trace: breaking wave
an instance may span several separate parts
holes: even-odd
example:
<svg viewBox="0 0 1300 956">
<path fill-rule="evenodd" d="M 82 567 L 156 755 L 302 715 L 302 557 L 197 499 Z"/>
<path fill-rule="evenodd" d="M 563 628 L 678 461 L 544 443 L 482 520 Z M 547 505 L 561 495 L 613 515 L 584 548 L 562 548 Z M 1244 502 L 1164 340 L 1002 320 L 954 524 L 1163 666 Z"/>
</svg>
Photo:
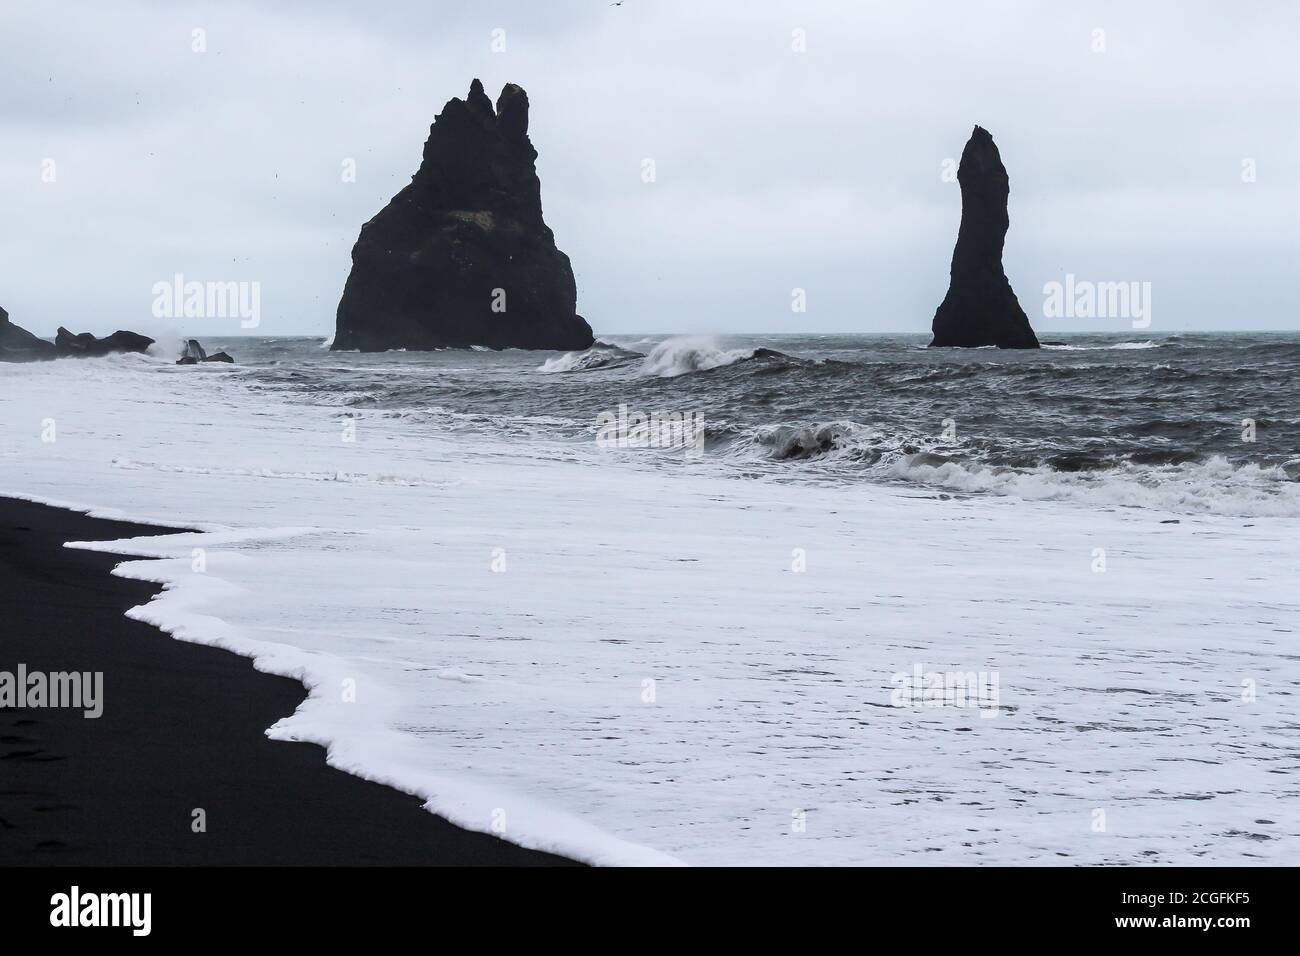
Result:
<svg viewBox="0 0 1300 956">
<path fill-rule="evenodd" d="M 1258 516 L 1300 516 L 1300 458 L 1276 466 L 1231 460 L 1216 454 L 1203 459 L 1179 449 L 1152 450 L 1113 455 L 1066 452 L 1047 454 L 1027 449 L 1014 465 L 991 460 L 1006 454 L 989 441 L 945 441 L 929 436 L 876 428 L 848 420 L 806 425 L 772 425 L 753 428 L 727 444 L 727 455 L 786 467 L 799 464 L 825 477 L 859 478 L 888 483 L 905 482 L 951 493 L 1008 495 L 1037 500 L 1066 500 L 1106 507 L 1135 507 L 1172 512 Z"/>
<path fill-rule="evenodd" d="M 754 359 L 768 359 L 791 360 L 785 354 L 769 348 L 727 349 L 720 346 L 713 339 L 694 337 L 679 337 L 666 340 L 655 346 L 645 358 L 641 370 L 642 374 L 663 378 L 672 377 L 694 372 L 706 371 Z"/>
<path fill-rule="evenodd" d="M 580 352 L 569 352 L 557 357 L 547 359 L 537 371 L 545 373 L 575 372 L 615 367 L 620 366 L 644 357 L 642 353 L 598 340 L 591 348 Z"/>
</svg>

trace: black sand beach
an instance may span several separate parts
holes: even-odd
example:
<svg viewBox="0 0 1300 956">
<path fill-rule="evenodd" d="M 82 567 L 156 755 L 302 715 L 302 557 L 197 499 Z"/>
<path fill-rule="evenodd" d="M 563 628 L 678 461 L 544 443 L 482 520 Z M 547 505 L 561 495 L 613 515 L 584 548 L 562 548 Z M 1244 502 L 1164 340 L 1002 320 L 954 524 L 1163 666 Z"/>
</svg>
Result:
<svg viewBox="0 0 1300 956">
<path fill-rule="evenodd" d="M 250 661 L 217 649 L 184 643 L 123 615 L 158 592 L 155 585 L 110 576 L 120 556 L 63 548 L 63 542 L 167 533 L 165 529 L 90 518 L 82 514 L 0 497 L 0 671 L 103 671 L 104 713 L 94 720 L 73 709 L 0 709 L 0 865 L 171 865 L 176 864 L 395 865 L 563 864 L 569 861 L 514 846 L 491 836 L 462 830 L 424 810 L 416 798 L 327 767 L 322 749 L 312 745 L 270 741 L 263 731 L 304 699 L 299 682 L 255 672 Z M 195 807 L 206 811 L 206 833 L 193 833 L 191 827 Z"/>
</svg>

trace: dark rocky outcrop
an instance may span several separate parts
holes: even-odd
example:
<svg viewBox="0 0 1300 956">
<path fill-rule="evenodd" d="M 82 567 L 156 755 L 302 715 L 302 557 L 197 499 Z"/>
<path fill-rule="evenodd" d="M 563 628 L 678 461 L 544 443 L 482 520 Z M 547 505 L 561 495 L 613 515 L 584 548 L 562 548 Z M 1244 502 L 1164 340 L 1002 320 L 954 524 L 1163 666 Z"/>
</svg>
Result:
<svg viewBox="0 0 1300 956">
<path fill-rule="evenodd" d="M 52 359 L 56 357 L 56 350 L 54 345 L 11 323 L 7 311 L 0 307 L 0 361 L 19 362 Z"/>
<path fill-rule="evenodd" d="M 192 365 L 209 362 L 234 363 L 233 357 L 223 351 L 208 355 L 197 339 L 188 339 L 182 355 L 175 364 L 182 365 Z"/>
<path fill-rule="evenodd" d="M 144 352 L 155 342 L 151 338 L 132 332 L 120 330 L 107 337 L 99 338 L 90 333 L 75 335 L 65 328 L 59 326 L 54 344 L 42 339 L 10 322 L 7 311 L 0 307 L 0 360 L 13 362 L 54 359 L 64 357 L 85 357 L 102 356 L 117 352 Z"/>
<path fill-rule="evenodd" d="M 54 345 L 58 356 L 83 357 L 101 356 L 121 352 L 144 352 L 155 343 L 153 339 L 134 332 L 119 330 L 106 337 L 99 338 L 88 332 L 75 335 L 63 327 L 58 327 Z"/>
<path fill-rule="evenodd" d="M 958 173 L 962 202 L 962 217 L 952 259 L 949 291 L 933 317 L 931 347 L 965 347 L 1038 348 L 1039 342 L 1003 270 L 1002 253 L 1009 222 L 1008 212 L 1009 178 L 991 134 L 977 125 L 962 153 Z"/>
<path fill-rule="evenodd" d="M 576 285 L 568 257 L 556 247 L 553 235 L 543 220 L 535 151 L 527 135 L 529 102 L 523 88 L 506 84 L 494 107 L 476 78 L 466 98 L 449 100 L 431 128 L 419 170 L 412 179 L 362 230 L 352 253 L 353 264 L 337 312 L 333 350 L 428 349 L 477 345 L 498 348 L 581 350 L 594 344 L 591 328 L 576 312 Z"/>
</svg>

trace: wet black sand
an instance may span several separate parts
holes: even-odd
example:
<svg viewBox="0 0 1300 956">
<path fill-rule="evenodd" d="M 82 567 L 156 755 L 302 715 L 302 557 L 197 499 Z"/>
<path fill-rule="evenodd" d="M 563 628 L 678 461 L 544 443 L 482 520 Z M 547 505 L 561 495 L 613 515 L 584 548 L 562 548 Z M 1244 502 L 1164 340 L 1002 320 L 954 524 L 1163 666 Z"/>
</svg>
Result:
<svg viewBox="0 0 1300 956">
<path fill-rule="evenodd" d="M 166 533 L 164 529 L 89 518 L 82 514 L 0 497 L 0 670 L 103 671 L 104 715 L 94 720 L 70 709 L 0 709 L 0 865 L 162 865 L 551 864 L 568 862 L 454 826 L 422 809 L 419 799 L 329 768 L 319 746 L 267 740 L 263 730 L 293 710 L 306 694 L 299 682 L 256 672 L 248 660 L 221 650 L 177 641 L 154 628 L 124 617 L 126 609 L 149 601 L 157 586 L 110 576 L 121 556 L 63 548 L 63 542 Z M 193 810 L 206 810 L 206 833 L 192 832 Z"/>
</svg>

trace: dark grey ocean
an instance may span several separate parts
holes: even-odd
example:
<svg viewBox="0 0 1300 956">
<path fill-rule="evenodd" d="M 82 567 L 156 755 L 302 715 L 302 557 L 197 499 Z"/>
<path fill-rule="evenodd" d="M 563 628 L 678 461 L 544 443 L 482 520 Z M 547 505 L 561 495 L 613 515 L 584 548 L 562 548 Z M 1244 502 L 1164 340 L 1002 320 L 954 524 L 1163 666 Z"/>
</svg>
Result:
<svg viewBox="0 0 1300 956">
<path fill-rule="evenodd" d="M 1300 514 L 1300 335 L 1257 334 L 1067 335 L 1039 351 L 927 349 L 925 336 L 836 335 L 608 336 L 584 353 L 456 350 L 365 354 L 327 351 L 319 338 L 213 339 L 211 344 L 234 352 L 240 364 L 233 370 L 252 386 L 385 415 L 440 418 L 470 439 L 481 430 L 552 442 L 558 455 L 571 443 L 592 441 L 602 411 L 694 413 L 705 420 L 704 466 L 763 480 L 905 482 L 946 493 L 1093 499 L 1100 503 L 1248 515 Z"/>
</svg>

